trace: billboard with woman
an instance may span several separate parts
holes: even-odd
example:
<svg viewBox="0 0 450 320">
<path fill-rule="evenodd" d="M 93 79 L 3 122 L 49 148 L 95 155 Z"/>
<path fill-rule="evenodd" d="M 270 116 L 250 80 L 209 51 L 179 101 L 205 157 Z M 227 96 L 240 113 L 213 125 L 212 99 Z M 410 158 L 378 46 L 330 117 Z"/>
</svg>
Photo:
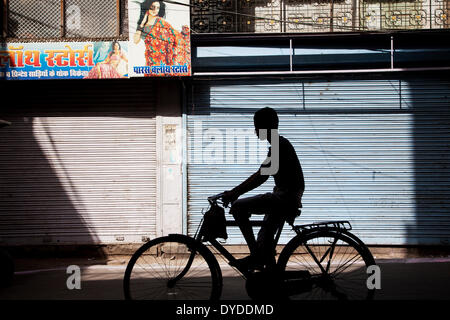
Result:
<svg viewBox="0 0 450 320">
<path fill-rule="evenodd" d="M 129 50 L 130 64 L 129 76 L 191 76 L 191 67 L 189 15 L 189 0 L 170 1 L 166 2 L 157 0 L 129 0 L 129 21 L 130 37 Z"/>
<path fill-rule="evenodd" d="M 88 74 L 85 78 L 97 79 L 106 78 L 127 78 L 128 70 L 128 60 L 126 54 L 126 52 L 119 41 L 114 41 L 110 43 L 106 42 L 99 42 L 94 45 L 94 59 L 95 66 L 90 70 Z"/>
<path fill-rule="evenodd" d="M 13 80 L 73 79 L 83 79 L 128 78 L 128 55 L 127 51 L 128 41 L 104 41 L 102 42 L 44 42 L 34 43 L 30 42 L 18 43 L 6 43 L 0 44 L 0 79 Z"/>
</svg>

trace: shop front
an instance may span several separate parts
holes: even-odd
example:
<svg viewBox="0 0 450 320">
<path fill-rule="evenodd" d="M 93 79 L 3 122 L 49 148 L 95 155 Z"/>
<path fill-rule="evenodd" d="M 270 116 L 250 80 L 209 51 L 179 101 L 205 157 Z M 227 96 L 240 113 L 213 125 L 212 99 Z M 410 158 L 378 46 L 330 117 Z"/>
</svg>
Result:
<svg viewBox="0 0 450 320">
<path fill-rule="evenodd" d="M 130 79 L 126 80 L 79 80 L 9 81 L 1 84 L 9 96 L 0 109 L 0 117 L 12 123 L 0 131 L 0 212 L 2 217 L 0 227 L 0 244 L 5 245 L 99 244 L 112 243 L 140 243 L 156 236 L 157 221 L 156 204 L 157 165 L 156 134 L 157 82 L 146 79 Z"/>
<path fill-rule="evenodd" d="M 440 62 L 433 61 L 427 54 L 434 50 L 430 44 L 429 50 L 412 50 L 408 35 L 395 36 L 395 46 L 389 47 L 391 35 L 361 36 L 364 41 L 352 42 L 354 35 L 323 38 L 279 38 L 274 42 L 263 37 L 243 38 L 235 37 L 227 42 L 200 38 L 194 59 L 194 79 L 187 90 L 189 99 L 184 112 L 186 159 L 184 226 L 187 233 L 193 236 L 202 217 L 202 209 L 207 208 L 207 196 L 229 190 L 243 181 L 259 168 L 267 153 L 268 146 L 257 140 L 253 126 L 253 114 L 257 109 L 268 106 L 277 110 L 280 120 L 279 134 L 292 141 L 304 171 L 306 188 L 303 198 L 303 208 L 297 224 L 331 220 L 347 220 L 352 224 L 354 232 L 368 245 L 447 245 L 450 240 L 449 200 L 450 184 L 448 170 L 450 83 L 444 75 L 448 70 L 448 51 L 440 56 Z M 244 244 L 239 228 L 229 231 L 228 244 Z M 252 191 L 248 195 L 271 191 L 274 179 L 269 179 L 265 184 Z M 294 235 L 288 225 L 279 242 L 285 243 Z"/>
</svg>

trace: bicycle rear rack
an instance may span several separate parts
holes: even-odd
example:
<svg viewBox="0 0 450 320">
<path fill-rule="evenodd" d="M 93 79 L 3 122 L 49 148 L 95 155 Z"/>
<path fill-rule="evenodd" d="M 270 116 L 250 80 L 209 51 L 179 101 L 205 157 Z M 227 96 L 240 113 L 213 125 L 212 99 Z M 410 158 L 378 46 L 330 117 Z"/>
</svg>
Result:
<svg viewBox="0 0 450 320">
<path fill-rule="evenodd" d="M 341 230 L 345 231 L 352 230 L 352 227 L 349 221 L 326 221 L 322 222 L 318 222 L 310 224 L 302 225 L 297 225 L 293 226 L 293 229 L 297 232 L 302 232 L 307 231 L 318 228 L 327 229 L 334 229 Z"/>
</svg>

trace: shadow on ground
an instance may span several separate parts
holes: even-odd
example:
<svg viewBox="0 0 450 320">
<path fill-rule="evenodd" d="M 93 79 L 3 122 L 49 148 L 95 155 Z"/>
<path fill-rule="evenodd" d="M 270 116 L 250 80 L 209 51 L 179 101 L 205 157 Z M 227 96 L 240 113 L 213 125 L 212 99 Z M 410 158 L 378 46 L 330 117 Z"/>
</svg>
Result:
<svg viewBox="0 0 450 320">
<path fill-rule="evenodd" d="M 16 273 L 13 285 L 7 288 L 0 289 L 0 300 L 123 300 L 122 281 L 126 265 L 125 261 L 117 261 L 110 265 L 98 265 L 95 260 L 68 260 L 61 259 L 55 265 L 55 261 L 43 262 L 28 271 L 23 270 Z M 426 262 L 416 262 L 407 260 L 395 261 L 382 260 L 378 261 L 381 269 L 381 290 L 377 291 L 375 298 L 379 300 L 407 300 L 450 299 L 450 260 L 437 260 Z M 249 300 L 245 288 L 245 282 L 234 270 L 223 268 L 224 282 L 222 300 Z M 80 265 L 82 274 L 81 289 L 67 290 L 66 282 L 69 275 L 65 271 L 69 263 Z"/>
</svg>

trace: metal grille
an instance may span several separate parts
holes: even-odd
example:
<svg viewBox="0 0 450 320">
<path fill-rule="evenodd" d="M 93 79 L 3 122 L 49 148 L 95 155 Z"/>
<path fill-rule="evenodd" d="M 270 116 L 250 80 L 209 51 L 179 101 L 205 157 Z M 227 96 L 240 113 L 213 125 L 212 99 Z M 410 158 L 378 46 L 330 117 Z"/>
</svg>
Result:
<svg viewBox="0 0 450 320">
<path fill-rule="evenodd" d="M 405 1 L 383 2 L 381 6 L 381 23 L 383 29 L 420 29 L 428 27 L 429 7 L 429 0 L 418 0 L 416 1 Z"/>
<path fill-rule="evenodd" d="M 243 32 L 255 32 L 256 17 L 255 19 L 254 14 L 256 4 L 254 0 L 245 0 L 243 1 L 238 1 L 237 4 L 239 7 L 240 12 L 241 12 L 246 15 L 243 15 L 237 18 L 240 23 L 239 26 L 239 30 Z"/>
<path fill-rule="evenodd" d="M 129 32 L 128 25 L 128 1 L 126 0 L 122 0 L 124 1 L 120 1 L 120 35 L 124 35 L 128 37 Z"/>
<path fill-rule="evenodd" d="M 286 10 L 287 19 L 289 22 L 287 25 L 288 32 L 328 32 L 330 29 L 332 18 L 331 12 L 332 12 L 333 5 L 331 0 L 308 1 L 288 0 Z"/>
<path fill-rule="evenodd" d="M 119 9 L 117 5 L 117 0 L 97 0 L 94 2 L 90 0 L 66 0 L 66 18 L 65 25 L 67 37 L 71 37 L 88 38 L 92 37 L 97 38 L 109 37 L 118 35 L 118 25 L 119 21 L 118 17 Z"/>
<path fill-rule="evenodd" d="M 192 16 L 191 21 L 194 31 L 202 33 L 218 32 L 222 33 L 233 32 L 282 32 L 280 22 L 282 13 L 280 0 L 208 0 L 194 0 L 191 12 Z"/>
<path fill-rule="evenodd" d="M 86 0 L 9 0 L 8 4 L 6 36 L 10 38 L 31 39 L 52 39 L 59 38 L 80 39 L 93 38 L 97 39 L 102 38 L 115 38 L 128 35 L 128 21 L 127 4 L 128 0 L 98 0 L 94 1 Z"/>
<path fill-rule="evenodd" d="M 5 37 L 6 37 L 5 31 L 6 33 L 6 28 L 4 24 L 5 22 L 5 4 L 2 0 L 0 3 L 0 31 L 1 29 L 0 37 L 4 38 Z"/>
<path fill-rule="evenodd" d="M 448 28 L 450 21 L 449 15 L 450 7 L 450 0 L 310 0 L 193 0 L 191 11 L 191 23 L 193 32 L 204 33 L 218 33 L 241 32 L 270 33 L 287 32 L 291 33 L 300 32 L 329 32 L 352 31 L 419 29 L 433 29 Z"/>
<path fill-rule="evenodd" d="M 255 24 L 255 32 L 262 33 L 273 33 L 282 32 L 282 23 L 281 25 L 282 13 L 281 6 L 282 4 L 280 0 L 273 0 L 269 1 L 261 0 L 257 0 L 255 3 L 255 7 L 254 11 L 256 16 L 264 19 L 256 19 Z"/>
<path fill-rule="evenodd" d="M 193 0 L 193 5 L 191 10 L 192 14 L 191 24 L 193 29 L 198 32 L 203 33 L 217 32 L 224 33 L 237 31 L 236 28 L 238 24 L 236 16 L 233 12 L 236 12 L 236 2 L 232 0 Z"/>
<path fill-rule="evenodd" d="M 375 29 L 380 27 L 384 29 L 436 29 L 449 27 L 449 19 L 448 15 L 450 1 L 446 0 L 417 0 L 415 1 L 398 1 L 390 2 L 386 1 L 382 2 L 364 1 L 361 8 L 363 9 L 363 20 L 369 29 Z M 377 25 L 378 23 L 382 26 Z"/>
<path fill-rule="evenodd" d="M 8 37 L 19 38 L 52 38 L 59 37 L 61 34 L 60 22 L 61 16 L 61 4 L 60 0 L 36 0 L 32 1 L 26 0 L 9 0 L 8 31 Z"/>
<path fill-rule="evenodd" d="M 332 31 L 347 31 L 357 29 L 359 28 L 356 24 L 355 14 L 356 8 L 356 2 L 352 0 L 345 0 L 343 1 L 334 1 L 332 8 L 333 11 L 332 16 Z"/>
</svg>

